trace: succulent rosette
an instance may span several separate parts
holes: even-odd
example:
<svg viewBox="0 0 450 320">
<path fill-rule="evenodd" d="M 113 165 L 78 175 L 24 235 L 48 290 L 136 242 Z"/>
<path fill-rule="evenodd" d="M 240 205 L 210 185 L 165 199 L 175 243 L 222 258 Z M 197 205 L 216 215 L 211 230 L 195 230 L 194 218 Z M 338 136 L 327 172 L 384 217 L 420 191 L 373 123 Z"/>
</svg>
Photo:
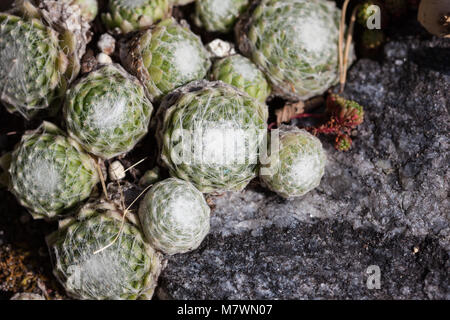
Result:
<svg viewBox="0 0 450 320">
<path fill-rule="evenodd" d="M 104 202 L 94 202 L 84 206 L 75 217 L 62 222 L 58 231 L 52 234 L 46 239 L 53 259 L 54 273 L 70 296 L 78 299 L 93 300 L 122 300 L 151 299 L 161 270 L 161 255 L 157 253 L 147 244 L 141 231 L 136 225 L 130 212 L 123 218 L 124 213 L 117 209 L 112 203 Z"/>
<path fill-rule="evenodd" d="M 28 209 L 34 218 L 54 218 L 60 216 L 90 196 L 95 186 L 99 182 L 99 178 L 94 160 L 87 154 L 83 150 L 79 144 L 64 135 L 62 131 L 52 124 L 44 122 L 42 126 L 35 131 L 26 133 L 12 154 L 9 171 L 10 177 L 11 190 L 21 204 Z"/>
<path fill-rule="evenodd" d="M 190 182 L 202 192 L 217 192 L 231 190 L 242 190 L 256 174 L 258 161 L 259 148 L 266 133 L 267 127 L 268 110 L 266 105 L 261 103 L 239 90 L 222 82 L 197 81 L 174 91 L 163 100 L 157 114 L 158 122 L 157 136 L 161 150 L 161 160 L 173 176 Z"/>
<path fill-rule="evenodd" d="M 260 179 L 265 186 L 279 195 L 285 198 L 299 197 L 309 192 L 318 186 L 324 173 L 326 161 L 326 154 L 319 139 L 306 131 L 293 126 L 281 126 L 279 129 L 279 138 L 277 147 L 272 144 L 269 148 L 270 155 L 266 160 L 260 170 Z"/>
<path fill-rule="evenodd" d="M 129 151 L 134 148 L 138 141 L 147 134 L 153 106 L 147 97 L 143 85 L 134 77 L 128 74 L 120 65 L 110 65 L 103 65 L 91 72 L 72 86 L 68 92 L 64 106 L 64 116 L 69 134 L 76 140 L 88 151 L 102 158 L 109 159 Z"/>
<path fill-rule="evenodd" d="M 338 49 L 340 10 L 336 7 L 334 2 L 322 0 L 287 0 L 283 1 L 271 0 L 263 0 L 259 1 L 253 1 L 251 9 L 244 15 L 235 28 L 240 51 L 251 59 L 268 77 L 276 94 L 291 100 L 305 100 L 313 96 L 322 94 L 331 86 L 337 83 L 338 77 Z M 353 61 L 353 50 L 351 50 L 350 61 Z"/>
<path fill-rule="evenodd" d="M 211 64 L 207 50 L 204 47 L 199 37 L 189 30 L 189 28 L 180 24 L 173 19 L 166 19 L 152 28 L 139 33 L 135 36 L 125 45 L 121 49 L 121 58 L 122 62 L 129 72 L 135 75 L 144 83 L 153 99 L 159 99 L 164 95 L 176 88 L 195 80 L 204 79 Z"/>
<path fill-rule="evenodd" d="M 252 97 L 264 103 L 271 93 L 271 88 L 263 73 L 249 59 L 238 54 L 234 54 L 215 61 L 210 72 L 210 76 L 211 80 L 219 80 L 234 86 L 240 90 L 244 91 Z"/>
<path fill-rule="evenodd" d="M 231 31 L 240 14 L 247 9 L 250 1 L 248 0 L 196 0 L 196 8 L 194 18 L 194 22 L 199 26 L 204 28 L 210 32 L 221 32 L 225 33 Z"/>
<path fill-rule="evenodd" d="M 42 1 L 38 9 L 30 1 L 25 0 L 16 3 L 14 10 L 9 13 L 0 13 L 0 99 L 10 112 L 18 112 L 28 119 L 32 117 L 40 110 L 46 109 L 60 97 L 69 83 L 76 77 L 80 69 L 80 60 L 85 51 L 86 45 L 90 39 L 89 24 L 81 16 L 79 10 L 53 1 Z M 63 22 L 61 16 L 72 19 L 70 24 Z"/>
<path fill-rule="evenodd" d="M 171 7 L 171 0 L 108 0 L 108 12 L 102 15 L 103 23 L 110 29 L 118 28 L 124 33 L 139 30 L 150 26 L 155 23 L 164 19 L 170 15 Z"/>
<path fill-rule="evenodd" d="M 170 255 L 187 252 L 197 249 L 208 233 L 210 228 L 210 209 L 204 198 L 202 193 L 195 188 L 192 184 L 186 181 L 174 178 L 170 178 L 155 184 L 145 196 L 140 204 L 139 213 L 140 221 L 145 235 L 150 244 L 156 249 Z"/>
</svg>

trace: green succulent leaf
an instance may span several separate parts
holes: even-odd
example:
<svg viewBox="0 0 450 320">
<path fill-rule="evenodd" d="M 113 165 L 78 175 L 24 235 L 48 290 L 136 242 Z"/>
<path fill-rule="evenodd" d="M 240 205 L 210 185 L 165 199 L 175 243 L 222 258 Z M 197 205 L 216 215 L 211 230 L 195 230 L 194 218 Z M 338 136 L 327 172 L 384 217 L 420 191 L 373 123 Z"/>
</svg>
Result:
<svg viewBox="0 0 450 320">
<path fill-rule="evenodd" d="M 221 32 L 225 33 L 231 31 L 240 14 L 248 8 L 250 0 L 196 0 L 196 8 L 194 18 L 194 22 L 199 26 L 203 27 L 210 32 Z"/>
<path fill-rule="evenodd" d="M 256 174 L 259 148 L 267 129 L 268 110 L 266 105 L 261 103 L 233 87 L 222 82 L 197 81 L 175 91 L 164 99 L 158 111 L 158 138 L 161 150 L 161 160 L 169 169 L 172 175 L 181 179 L 189 181 L 202 192 L 210 192 L 232 190 L 242 190 Z"/>
<path fill-rule="evenodd" d="M 140 221 L 145 235 L 147 239 L 153 247 L 167 254 L 171 255 L 179 253 L 183 253 L 197 249 L 210 230 L 210 209 L 201 192 L 196 189 L 191 183 L 175 178 L 170 178 L 163 181 L 156 183 L 146 195 L 141 202 L 139 210 Z"/>
<path fill-rule="evenodd" d="M 64 222 L 59 230 L 46 239 L 52 255 L 55 274 L 70 296 L 80 299 L 99 300 L 122 300 L 151 299 L 161 270 L 161 256 L 152 249 L 145 241 L 142 233 L 130 220 L 126 220 L 122 223 L 122 214 L 112 203 L 91 203 L 84 207 L 75 218 Z"/>
<path fill-rule="evenodd" d="M 218 60 L 214 62 L 210 75 L 211 80 L 219 80 L 234 86 L 240 90 L 244 91 L 252 97 L 264 103 L 271 93 L 271 88 L 264 75 L 249 59 L 238 54 L 236 54 Z"/>
<path fill-rule="evenodd" d="M 263 184 L 279 195 L 285 198 L 299 197 L 309 192 L 318 186 L 324 173 L 326 161 L 326 154 L 319 139 L 306 131 L 293 126 L 281 126 L 279 129 L 279 139 L 278 146 L 273 145 L 269 147 L 270 155 L 266 164 L 260 169 L 260 178 Z"/>
<path fill-rule="evenodd" d="M 137 142 L 146 135 L 153 107 L 146 95 L 144 87 L 137 79 L 130 75 L 118 65 L 105 65 L 93 71 L 73 85 L 67 94 L 64 110 L 65 120 L 70 136 L 76 140 L 88 151 L 102 158 L 109 159 L 129 151 L 134 148 Z"/>
<path fill-rule="evenodd" d="M 169 16 L 171 9 L 171 0 L 109 0 L 108 8 L 108 12 L 102 15 L 103 23 L 110 29 L 119 28 L 124 33 L 139 30 L 148 27 Z"/>
<path fill-rule="evenodd" d="M 84 152 L 80 146 L 52 124 L 45 122 L 38 130 L 25 134 L 13 153 L 9 170 L 10 175 L 11 189 L 21 204 L 29 210 L 35 218 L 56 218 L 89 197 L 99 180 L 95 162 L 89 155 Z"/>
</svg>

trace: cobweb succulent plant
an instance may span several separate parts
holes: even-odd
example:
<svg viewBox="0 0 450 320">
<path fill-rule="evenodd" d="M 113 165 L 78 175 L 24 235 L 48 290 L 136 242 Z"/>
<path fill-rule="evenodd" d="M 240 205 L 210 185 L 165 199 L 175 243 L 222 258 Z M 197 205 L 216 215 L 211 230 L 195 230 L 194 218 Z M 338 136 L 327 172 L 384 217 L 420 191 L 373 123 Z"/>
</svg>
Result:
<svg viewBox="0 0 450 320">
<path fill-rule="evenodd" d="M 199 37 L 189 30 L 187 26 L 180 24 L 174 19 L 168 19 L 161 22 L 155 26 L 136 35 L 126 44 L 121 47 L 121 58 L 122 62 L 129 72 L 138 77 L 145 85 L 153 99 L 159 99 L 164 95 L 176 88 L 195 80 L 203 79 L 206 75 L 211 64 L 208 53 L 204 47 Z"/>
<path fill-rule="evenodd" d="M 145 235 L 147 239 L 154 248 L 170 255 L 186 252 L 197 249 L 208 233 L 210 228 L 210 209 L 204 198 L 202 193 L 195 188 L 191 183 L 175 178 L 170 178 L 155 184 L 145 196 L 141 202 L 139 210 L 140 221 Z"/>
<path fill-rule="evenodd" d="M 336 8 L 335 3 L 323 0 L 289 0 L 283 1 L 269 0 L 253 1 L 250 11 L 244 14 L 235 29 L 240 51 L 251 59 L 268 77 L 276 94 L 291 100 L 304 100 L 323 93 L 331 86 L 337 83 L 338 77 L 338 47 L 340 10 Z M 350 54 L 351 61 L 354 54 Z"/>
<path fill-rule="evenodd" d="M 217 60 L 214 62 L 210 72 L 210 76 L 211 80 L 219 80 L 234 86 L 240 90 L 244 91 L 252 97 L 264 103 L 271 93 L 271 88 L 263 73 L 247 58 L 238 54 L 234 54 Z"/>
<path fill-rule="evenodd" d="M 231 190 L 242 190 L 256 174 L 259 148 L 267 129 L 268 110 L 266 105 L 261 103 L 239 90 L 222 82 L 197 81 L 178 89 L 164 98 L 157 114 L 158 121 L 157 136 L 161 151 L 161 160 L 173 176 L 189 181 L 202 192 L 217 192 Z"/>
<path fill-rule="evenodd" d="M 71 297 L 81 299 L 104 300 L 108 299 L 119 300 L 151 299 L 161 270 L 161 255 L 157 253 L 147 244 L 141 231 L 137 226 L 131 213 L 125 215 L 111 202 L 93 202 L 84 206 L 74 218 L 70 218 L 60 224 L 59 230 L 48 237 L 47 241 L 53 259 L 54 273 Z"/>
<path fill-rule="evenodd" d="M 80 60 L 90 39 L 89 25 L 82 17 L 79 9 L 53 1 L 41 1 L 39 8 L 34 6 L 31 1 L 16 1 L 14 10 L 9 13 L 0 13 L 0 99 L 10 112 L 18 112 L 28 119 L 32 117 L 40 110 L 47 108 L 61 96 L 67 86 L 77 75 L 80 69 Z"/>
<path fill-rule="evenodd" d="M 90 196 L 99 179 L 95 162 L 89 155 L 85 153 L 79 144 L 65 136 L 63 132 L 51 123 L 45 122 L 37 130 L 25 134 L 13 153 L 9 170 L 11 190 L 22 205 L 28 209 L 34 218 L 53 218 L 58 217 Z"/>
<path fill-rule="evenodd" d="M 279 138 L 277 147 L 273 143 L 269 149 L 271 155 L 264 161 L 264 165 L 261 169 L 259 174 L 261 182 L 272 191 L 285 198 L 290 198 L 304 195 L 318 186 L 324 173 L 326 160 L 326 156 L 320 140 L 308 132 L 293 126 L 282 125 L 279 129 Z"/>
<path fill-rule="evenodd" d="M 83 146 L 88 151 L 104 159 L 109 159 L 131 150 L 142 137 L 146 135 L 153 107 L 145 92 L 143 85 L 134 77 L 130 75 L 119 65 L 110 64 L 101 66 L 91 72 L 74 84 L 67 94 L 64 106 L 64 116 L 69 134 Z"/>
<path fill-rule="evenodd" d="M 118 29 L 125 33 L 142 29 L 151 26 L 151 25 L 168 17 L 171 10 L 171 0 L 109 0 L 108 5 L 108 12 L 102 15 L 103 23 L 110 29 Z"/>
<path fill-rule="evenodd" d="M 194 21 L 197 25 L 204 28 L 210 32 L 220 32 L 225 33 L 231 31 L 240 14 L 247 9 L 250 1 L 248 0 L 197 0 L 195 10 Z"/>
</svg>

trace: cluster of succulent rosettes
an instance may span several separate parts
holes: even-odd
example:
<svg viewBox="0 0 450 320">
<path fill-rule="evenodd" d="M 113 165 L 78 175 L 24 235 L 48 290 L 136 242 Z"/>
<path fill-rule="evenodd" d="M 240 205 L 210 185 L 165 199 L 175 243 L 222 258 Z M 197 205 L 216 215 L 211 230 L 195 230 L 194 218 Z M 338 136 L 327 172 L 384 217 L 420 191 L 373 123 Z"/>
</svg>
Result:
<svg viewBox="0 0 450 320">
<path fill-rule="evenodd" d="M 9 170 L 11 190 L 22 205 L 28 209 L 34 218 L 53 218 L 58 217 L 90 196 L 99 179 L 95 162 L 89 155 L 85 153 L 79 144 L 64 135 L 62 131 L 52 124 L 45 122 L 35 131 L 26 133 L 13 152 Z"/>
<path fill-rule="evenodd" d="M 163 21 L 149 29 L 141 32 L 131 38 L 126 44 L 121 47 L 121 59 L 123 64 L 127 70 L 139 78 L 145 85 L 152 98 L 157 100 L 174 89 L 195 80 L 199 80 L 205 78 L 209 69 L 211 64 L 208 53 L 204 47 L 199 37 L 189 30 L 188 26 L 179 24 L 175 19 L 171 18 Z"/>
<path fill-rule="evenodd" d="M 210 72 L 210 76 L 211 80 L 219 80 L 234 86 L 250 95 L 252 97 L 264 103 L 271 93 L 271 88 L 264 74 L 247 58 L 238 54 L 234 54 L 215 61 Z"/>
<path fill-rule="evenodd" d="M 204 80 L 195 82 L 176 90 L 164 98 L 157 114 L 158 125 L 157 130 L 157 138 L 159 143 L 162 164 L 168 168 L 172 176 L 191 182 L 203 193 L 242 190 L 256 174 L 258 163 L 259 149 L 267 131 L 268 107 L 239 90 L 222 82 L 209 82 Z"/>
<path fill-rule="evenodd" d="M 79 142 L 89 152 L 105 159 L 109 159 L 132 150 L 140 139 L 146 135 L 148 128 L 153 108 L 152 104 L 146 95 L 145 88 L 136 78 L 129 74 L 119 65 L 112 64 L 110 65 L 103 65 L 91 72 L 74 84 L 67 94 L 64 106 L 64 116 L 69 135 Z"/>
<path fill-rule="evenodd" d="M 324 172 L 326 161 L 326 155 L 320 140 L 305 130 L 292 126 L 288 126 L 282 125 L 279 129 L 279 135 L 278 144 L 269 146 L 269 150 L 270 154 L 261 168 L 259 174 L 261 182 L 268 188 L 284 198 L 290 198 L 302 196 L 315 188 L 319 185 Z"/>
<path fill-rule="evenodd" d="M 352 140 L 350 137 L 352 130 L 364 122 L 364 111 L 362 106 L 357 103 L 334 94 L 330 94 L 327 99 L 326 106 L 326 114 L 328 121 L 316 128 L 310 128 L 310 130 L 314 135 L 323 134 L 332 135 L 336 137 L 335 149 L 342 151 L 348 151 L 352 144 Z"/>
<path fill-rule="evenodd" d="M 210 228 L 210 209 L 204 198 L 202 193 L 195 188 L 192 184 L 186 181 L 174 178 L 170 178 L 155 184 L 140 203 L 139 216 L 142 228 L 145 235 L 150 244 L 156 249 L 161 251 L 166 254 L 170 255 L 187 252 L 198 248 L 208 233 Z"/>
<path fill-rule="evenodd" d="M 28 119 L 32 117 L 40 110 L 48 108 L 64 91 L 68 83 L 77 76 L 80 66 L 80 60 L 89 39 L 86 28 L 82 21 L 78 21 L 78 13 L 67 6 L 53 6 L 52 10 L 48 10 L 46 1 L 42 5 L 42 9 L 36 7 L 27 0 L 16 3 L 12 13 L 0 13 L 0 99 L 10 112 L 18 112 Z M 73 30 L 65 29 L 65 24 L 54 21 L 59 14 L 64 14 L 72 19 L 72 25 L 74 29 L 78 28 L 78 34 Z"/>
<path fill-rule="evenodd" d="M 220 32 L 225 33 L 231 31 L 241 13 L 247 9 L 249 5 L 250 0 L 197 0 L 195 10 L 194 21 L 196 25 L 205 29 L 210 32 Z"/>
<path fill-rule="evenodd" d="M 98 13 L 98 4 L 97 0 L 59 0 L 62 2 L 67 3 L 70 5 L 75 5 L 79 7 L 83 16 L 88 22 L 92 22 L 96 17 Z"/>
<path fill-rule="evenodd" d="M 235 29 L 240 51 L 251 59 L 266 75 L 272 84 L 272 88 L 276 94 L 290 100 L 304 100 L 314 96 L 322 94 L 331 86 L 338 82 L 338 47 L 340 11 L 333 2 L 322 0 L 288 0 L 284 1 L 270 0 L 262 0 L 254 1 L 249 11 L 242 16 Z M 350 51 L 350 62 L 354 61 L 353 46 Z"/>
<path fill-rule="evenodd" d="M 59 230 L 46 238 L 53 259 L 54 273 L 69 295 L 78 299 L 101 300 L 122 300 L 151 299 L 161 270 L 161 255 L 153 250 L 145 240 L 142 232 L 137 226 L 135 217 L 130 213 L 125 214 L 113 204 L 108 202 L 94 202 L 84 206 L 76 216 L 61 222 Z"/>
<path fill-rule="evenodd" d="M 124 33 L 139 30 L 150 26 L 168 17 L 171 11 L 171 0 L 108 0 L 108 12 L 103 14 L 102 15 L 102 19 L 105 25 L 110 29 L 117 29 Z"/>
</svg>

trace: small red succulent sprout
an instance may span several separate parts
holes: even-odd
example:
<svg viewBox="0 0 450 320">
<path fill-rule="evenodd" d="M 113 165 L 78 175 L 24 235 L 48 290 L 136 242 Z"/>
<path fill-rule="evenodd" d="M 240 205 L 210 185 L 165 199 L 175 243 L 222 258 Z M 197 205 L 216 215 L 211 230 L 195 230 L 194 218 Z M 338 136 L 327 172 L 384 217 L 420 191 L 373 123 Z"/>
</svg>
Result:
<svg viewBox="0 0 450 320">
<path fill-rule="evenodd" d="M 350 137 L 350 136 L 343 134 L 345 135 L 340 135 L 336 137 L 335 146 L 336 149 L 340 151 L 347 151 L 351 148 L 352 144 L 352 140 Z"/>
</svg>

